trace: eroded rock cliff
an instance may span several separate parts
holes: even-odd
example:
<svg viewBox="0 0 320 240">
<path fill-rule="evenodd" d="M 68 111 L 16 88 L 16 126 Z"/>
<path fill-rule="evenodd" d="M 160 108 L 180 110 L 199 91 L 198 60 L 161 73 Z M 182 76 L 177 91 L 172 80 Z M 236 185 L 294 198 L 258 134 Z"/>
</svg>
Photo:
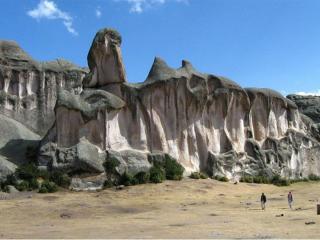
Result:
<svg viewBox="0 0 320 240">
<path fill-rule="evenodd" d="M 17 43 L 10 41 L 0 41 L 0 113 L 1 113 L 22 123 L 29 128 L 41 135 L 44 135 L 52 125 L 54 121 L 54 108 L 57 97 L 57 91 L 59 87 L 75 93 L 80 92 L 82 87 L 82 80 L 87 70 L 79 67 L 64 60 L 58 60 L 50 62 L 38 62 L 34 60 L 17 45 Z"/>
<path fill-rule="evenodd" d="M 126 163 L 130 162 L 130 156 L 135 159 L 140 156 L 141 162 L 165 154 L 169 154 L 182 164 L 188 173 L 201 170 L 213 175 L 221 175 L 236 179 L 245 174 L 254 175 L 263 174 L 269 176 L 276 174 L 291 178 L 298 178 L 314 174 L 320 175 L 320 162 L 318 158 L 320 151 L 320 146 L 312 129 L 312 123 L 301 116 L 296 105 L 277 92 L 267 89 L 244 89 L 231 80 L 210 74 L 199 73 L 189 62 L 183 61 L 180 69 L 171 69 L 160 57 L 155 59 L 147 79 L 143 83 L 131 84 L 126 81 L 120 48 L 121 38 L 117 32 L 109 29 L 102 29 L 95 37 L 88 55 L 90 72 L 85 78 L 82 91 L 79 95 L 61 91 L 55 108 L 56 118 L 55 124 L 43 140 L 39 160 L 41 165 L 56 168 L 63 168 L 80 154 L 68 155 L 80 143 L 84 141 L 95 146 L 98 153 L 104 153 L 102 161 L 115 154 Z M 67 170 L 72 171 L 76 166 L 72 164 Z M 92 169 L 97 169 L 92 162 Z"/>
<path fill-rule="evenodd" d="M 310 96 L 312 95 L 307 96 L 291 94 L 292 95 L 288 95 L 287 98 L 294 102 L 298 107 L 300 112 L 301 112 L 312 119 L 315 123 L 320 123 L 320 96 Z"/>
</svg>

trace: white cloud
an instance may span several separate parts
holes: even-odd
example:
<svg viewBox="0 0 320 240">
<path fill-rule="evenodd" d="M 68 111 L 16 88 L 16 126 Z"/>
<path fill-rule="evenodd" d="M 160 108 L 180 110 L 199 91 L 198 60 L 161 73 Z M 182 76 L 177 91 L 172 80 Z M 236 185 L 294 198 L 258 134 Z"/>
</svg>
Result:
<svg viewBox="0 0 320 240">
<path fill-rule="evenodd" d="M 43 18 L 46 19 L 54 20 L 58 19 L 62 21 L 64 25 L 70 33 L 74 35 L 78 35 L 77 31 L 73 28 L 73 18 L 66 12 L 61 11 L 58 7 L 54 2 L 55 1 L 45 0 L 40 0 L 40 1 L 36 8 L 27 12 L 28 15 L 33 18 L 39 20 Z"/>
<path fill-rule="evenodd" d="M 316 90 L 318 91 L 312 92 L 298 92 L 294 94 L 305 96 L 311 95 L 312 96 L 320 96 L 320 89 Z"/>
<path fill-rule="evenodd" d="M 141 13 L 147 9 L 156 7 L 164 4 L 170 2 L 182 3 L 187 4 L 189 3 L 189 0 L 113 0 L 116 2 L 128 2 L 126 3 L 130 4 L 130 9 L 129 11 L 133 13 Z"/>
<path fill-rule="evenodd" d="M 101 9 L 100 11 L 100 7 L 98 7 L 95 12 L 97 18 L 101 18 L 102 14 Z"/>
</svg>

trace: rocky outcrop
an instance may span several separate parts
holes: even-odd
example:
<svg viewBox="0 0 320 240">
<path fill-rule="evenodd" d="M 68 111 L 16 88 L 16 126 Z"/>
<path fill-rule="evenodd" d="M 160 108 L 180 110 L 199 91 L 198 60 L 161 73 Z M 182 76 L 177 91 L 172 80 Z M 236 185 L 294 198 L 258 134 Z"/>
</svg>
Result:
<svg viewBox="0 0 320 240">
<path fill-rule="evenodd" d="M 312 119 L 315 123 L 320 123 L 320 96 L 309 96 L 297 95 L 291 94 L 293 95 L 288 95 L 287 98 L 294 102 L 298 107 L 300 112 Z"/>
<path fill-rule="evenodd" d="M 254 175 L 261 174 L 269 175 L 279 174 L 286 177 L 298 178 L 307 176 L 311 173 L 320 175 L 320 166 L 317 156 L 320 152 L 320 145 L 313 135 L 312 124 L 301 116 L 296 105 L 275 91 L 264 89 L 244 89 L 234 82 L 226 78 L 213 75 L 200 73 L 192 67 L 191 63 L 183 60 L 181 68 L 171 69 L 161 58 L 155 58 L 148 77 L 143 83 L 131 84 L 126 81 L 120 48 L 121 39 L 118 33 L 108 28 L 97 32 L 88 55 L 90 73 L 85 77 L 83 91 L 78 95 L 62 92 L 58 96 L 56 108 L 56 122 L 42 142 L 42 146 L 54 145 L 56 149 L 73 149 L 82 139 L 86 139 L 103 153 L 114 152 L 119 153 L 126 164 L 130 166 L 130 159 L 122 156 L 124 152 L 134 153 L 134 162 L 145 162 L 146 156 L 150 160 L 158 154 L 168 154 L 183 165 L 187 173 L 203 170 L 213 175 L 222 175 L 230 178 L 238 178 L 244 174 Z M 49 166 L 53 159 L 47 158 L 44 166 Z"/>
<path fill-rule="evenodd" d="M 40 140 L 40 136 L 34 133 L 20 123 L 1 114 L 0 115 L 0 181 L 5 179 L 7 175 L 12 174 L 15 170 L 17 166 L 25 162 L 26 154 L 28 148 L 36 148 L 38 145 Z"/>
<path fill-rule="evenodd" d="M 5 115 L 22 123 L 29 128 L 40 135 L 44 135 L 52 125 L 54 121 L 54 108 L 57 97 L 57 92 L 59 88 L 67 90 L 74 93 L 80 92 L 82 87 L 82 80 L 87 70 L 79 67 L 64 60 L 58 60 L 50 62 L 38 62 L 34 60 L 17 45 L 17 43 L 10 41 L 0 41 L 0 113 Z"/>
</svg>

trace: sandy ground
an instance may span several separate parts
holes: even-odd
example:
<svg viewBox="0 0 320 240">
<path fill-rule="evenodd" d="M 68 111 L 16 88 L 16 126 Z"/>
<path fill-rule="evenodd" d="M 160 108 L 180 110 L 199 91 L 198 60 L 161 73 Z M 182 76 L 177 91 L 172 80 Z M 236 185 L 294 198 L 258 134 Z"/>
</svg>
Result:
<svg viewBox="0 0 320 240">
<path fill-rule="evenodd" d="M 231 183 L 224 183 L 209 179 L 205 180 L 197 180 L 187 179 L 179 182 L 167 181 L 161 184 L 151 184 L 128 187 L 122 190 L 109 189 L 99 192 L 60 192 L 52 194 L 44 194 L 30 193 L 19 196 L 11 197 L 7 196 L 0 200 L 0 238 L 6 238 L 320 238 L 320 216 L 316 216 L 316 207 L 317 201 L 320 196 L 320 183 L 299 183 L 286 187 L 240 183 L 236 185 Z M 295 199 L 293 211 L 287 208 L 286 193 L 291 190 Z M 261 192 L 265 192 L 268 198 L 266 211 L 261 211 L 259 199 Z M 316 222 L 307 226 L 305 222 Z"/>
</svg>

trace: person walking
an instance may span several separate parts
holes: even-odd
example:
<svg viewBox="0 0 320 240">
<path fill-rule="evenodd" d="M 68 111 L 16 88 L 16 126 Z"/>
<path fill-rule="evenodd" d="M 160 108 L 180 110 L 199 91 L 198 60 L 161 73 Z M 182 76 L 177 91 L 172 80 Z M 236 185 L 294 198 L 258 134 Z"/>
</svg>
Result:
<svg viewBox="0 0 320 240">
<path fill-rule="evenodd" d="M 293 197 L 292 193 L 290 191 L 288 194 L 288 204 L 290 209 L 292 209 Z"/>
<path fill-rule="evenodd" d="M 266 205 L 265 205 L 267 200 L 266 195 L 263 193 L 262 192 L 261 199 L 261 206 L 262 210 L 265 210 Z"/>
</svg>

